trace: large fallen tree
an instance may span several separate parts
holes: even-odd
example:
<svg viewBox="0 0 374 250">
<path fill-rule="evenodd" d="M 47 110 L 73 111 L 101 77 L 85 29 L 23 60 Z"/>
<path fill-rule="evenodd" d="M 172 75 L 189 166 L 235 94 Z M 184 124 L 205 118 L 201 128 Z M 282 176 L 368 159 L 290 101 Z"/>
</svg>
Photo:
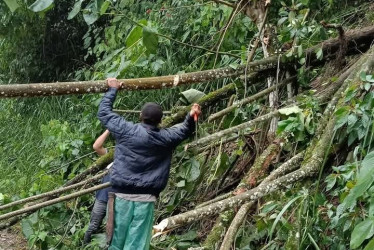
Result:
<svg viewBox="0 0 374 250">
<path fill-rule="evenodd" d="M 235 69 L 230 67 L 217 69 L 194 72 L 175 75 L 164 76 L 143 78 L 125 79 L 119 79 L 122 83 L 121 90 L 146 90 L 176 87 L 176 86 L 197 83 L 202 83 L 224 78 L 241 76 L 247 68 L 245 66 L 241 66 Z M 108 87 L 105 81 L 101 80 L 102 81 L 89 81 L 69 82 L 47 83 L 21 84 L 0 85 L 0 98 L 21 97 L 44 96 L 66 95 L 90 93 L 102 93 L 107 91 Z M 262 60 L 260 60 L 250 63 L 247 69 L 248 73 L 255 72 L 263 72 L 276 67 L 277 57 L 272 57 Z"/>
<path fill-rule="evenodd" d="M 265 196 L 270 193 L 275 192 L 289 185 L 306 178 L 314 176 L 318 173 L 322 166 L 327 152 L 329 152 L 333 138 L 336 119 L 333 113 L 338 107 L 344 103 L 344 98 L 341 94 L 352 86 L 358 88 L 361 82 L 359 74 L 362 72 L 369 74 L 373 74 L 374 64 L 374 48 L 367 53 L 355 64 L 354 69 L 344 83 L 332 98 L 323 115 L 319 124 L 319 132 L 316 137 L 306 151 L 304 160 L 300 168 L 286 175 L 252 189 L 248 191 L 227 199 L 177 215 L 165 219 L 155 226 L 155 229 L 162 231 L 172 229 L 194 221 L 200 220 L 227 210 L 227 209 L 239 206 L 245 203 L 253 201 Z"/>
<path fill-rule="evenodd" d="M 154 77 L 130 79 L 122 79 L 121 82 L 123 82 L 122 90 L 143 90 L 167 88 L 188 84 L 207 82 L 223 78 L 234 77 L 249 73 L 266 71 L 277 67 L 279 56 L 273 56 L 268 58 L 251 62 L 246 65 L 239 66 L 235 69 L 230 67 L 217 69 L 194 72 L 175 75 Z M 104 80 L 98 81 L 87 81 L 69 82 L 47 83 L 21 84 L 4 84 L 0 85 L 0 98 L 23 97 L 66 95 L 92 93 L 99 93 L 106 92 L 108 88 Z M 339 38 L 334 38 L 323 42 L 320 44 L 306 50 L 307 61 L 308 65 L 317 65 L 336 57 L 341 44 Z M 348 45 L 347 54 L 354 54 L 361 53 L 369 48 L 374 38 L 374 25 L 359 29 L 345 32 L 345 38 Z M 324 60 L 318 60 L 316 54 L 317 48 L 322 48 L 324 56 Z"/>
</svg>

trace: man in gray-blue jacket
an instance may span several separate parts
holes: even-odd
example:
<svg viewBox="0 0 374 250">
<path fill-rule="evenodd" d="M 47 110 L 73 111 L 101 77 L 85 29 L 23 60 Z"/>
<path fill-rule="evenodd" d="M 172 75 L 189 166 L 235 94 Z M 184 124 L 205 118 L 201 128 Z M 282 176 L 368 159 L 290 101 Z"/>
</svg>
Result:
<svg viewBox="0 0 374 250">
<path fill-rule="evenodd" d="M 121 83 L 114 78 L 108 78 L 107 82 L 109 89 L 102 99 L 99 109 L 98 118 L 114 137 L 116 142 L 115 156 L 111 174 L 112 189 L 115 194 L 114 211 L 114 231 L 113 236 L 110 240 L 111 244 L 109 250 L 136 250 L 149 249 L 153 221 L 154 203 L 159 194 L 166 186 L 168 180 L 172 154 L 174 148 L 191 135 L 195 128 L 194 116 L 198 116 L 202 113 L 198 104 L 193 105 L 190 112 L 182 123 L 166 129 L 159 129 L 158 127 L 163 115 L 161 107 L 155 103 L 148 103 L 143 106 L 141 114 L 141 123 L 133 124 L 111 110 L 116 97 L 117 90 L 121 87 Z"/>
</svg>

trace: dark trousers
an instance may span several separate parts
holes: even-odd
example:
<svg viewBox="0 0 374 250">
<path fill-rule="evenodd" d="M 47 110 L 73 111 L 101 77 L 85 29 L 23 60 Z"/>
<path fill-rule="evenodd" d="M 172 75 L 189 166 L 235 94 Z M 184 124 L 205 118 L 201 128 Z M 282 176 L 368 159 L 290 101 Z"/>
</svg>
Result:
<svg viewBox="0 0 374 250">
<path fill-rule="evenodd" d="M 106 214 L 107 203 L 96 199 L 91 213 L 91 217 L 89 226 L 85 234 L 84 239 L 84 243 L 87 244 L 91 241 L 92 234 L 96 233 L 100 227 L 104 218 Z"/>
</svg>

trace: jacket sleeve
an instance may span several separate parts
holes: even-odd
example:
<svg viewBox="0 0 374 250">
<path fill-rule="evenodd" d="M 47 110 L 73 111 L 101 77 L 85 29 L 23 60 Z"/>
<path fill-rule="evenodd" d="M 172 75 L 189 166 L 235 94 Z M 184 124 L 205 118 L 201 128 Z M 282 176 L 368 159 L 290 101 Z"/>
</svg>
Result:
<svg viewBox="0 0 374 250">
<path fill-rule="evenodd" d="M 169 142 L 171 146 L 175 147 L 190 136 L 194 131 L 195 127 L 195 123 L 194 119 L 190 115 L 188 113 L 183 123 L 178 124 L 166 129 L 165 129 L 168 141 Z"/>
<path fill-rule="evenodd" d="M 117 88 L 109 88 L 109 89 L 104 96 L 99 106 L 98 117 L 98 118 L 105 127 L 117 138 L 121 137 L 124 133 L 130 129 L 133 125 L 132 123 L 127 121 L 121 116 L 117 114 L 112 111 L 112 107 L 116 97 L 117 92 Z"/>
</svg>

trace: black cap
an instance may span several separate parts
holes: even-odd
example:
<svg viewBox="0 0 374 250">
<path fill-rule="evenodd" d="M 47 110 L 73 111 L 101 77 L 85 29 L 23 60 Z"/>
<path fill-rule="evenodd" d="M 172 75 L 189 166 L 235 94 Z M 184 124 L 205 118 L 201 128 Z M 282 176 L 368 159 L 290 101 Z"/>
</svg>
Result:
<svg viewBox="0 0 374 250">
<path fill-rule="evenodd" d="M 159 104 L 151 102 L 144 104 L 141 111 L 141 118 L 144 123 L 156 126 L 160 123 L 163 115 L 163 112 L 161 107 Z"/>
</svg>

